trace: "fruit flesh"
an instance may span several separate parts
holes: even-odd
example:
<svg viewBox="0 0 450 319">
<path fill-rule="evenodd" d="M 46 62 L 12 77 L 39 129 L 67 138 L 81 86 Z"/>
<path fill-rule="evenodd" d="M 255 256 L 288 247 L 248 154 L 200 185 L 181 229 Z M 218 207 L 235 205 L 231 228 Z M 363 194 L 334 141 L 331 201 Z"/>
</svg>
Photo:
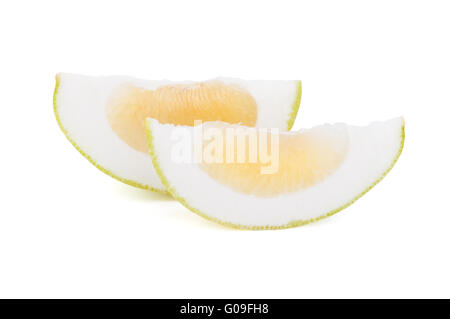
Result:
<svg viewBox="0 0 450 319">
<path fill-rule="evenodd" d="M 163 123 L 192 126 L 196 120 L 207 121 L 221 121 L 229 123 L 238 123 L 248 126 L 255 126 L 257 119 L 257 104 L 253 97 L 244 89 L 236 85 L 230 85 L 216 80 L 187 85 L 168 85 L 152 90 L 141 88 L 128 84 L 117 89 L 110 97 L 107 103 L 106 110 L 107 119 L 113 131 L 124 141 L 134 149 L 144 153 L 149 152 L 145 135 L 145 118 L 152 117 Z"/>
<path fill-rule="evenodd" d="M 233 162 L 227 161 L 226 146 L 216 163 L 209 163 L 202 161 L 199 165 L 202 170 L 215 180 L 241 193 L 261 197 L 271 197 L 282 194 L 289 193 L 316 185 L 332 174 L 343 162 L 347 154 L 349 141 L 346 130 L 331 128 L 325 129 L 314 129 L 300 133 L 289 133 L 285 134 L 267 133 L 262 140 L 268 143 L 267 149 L 273 152 L 272 148 L 275 144 L 271 145 L 272 138 L 271 134 L 276 134 L 278 139 L 278 160 L 276 169 L 269 173 L 263 173 L 262 168 L 269 166 L 268 161 L 258 156 L 250 157 L 250 138 L 246 138 L 244 161 L 237 162 L 238 146 L 237 140 L 233 143 L 235 156 Z M 258 136 L 258 151 L 261 146 L 260 136 Z M 246 129 L 255 131 L 255 129 Z"/>
</svg>

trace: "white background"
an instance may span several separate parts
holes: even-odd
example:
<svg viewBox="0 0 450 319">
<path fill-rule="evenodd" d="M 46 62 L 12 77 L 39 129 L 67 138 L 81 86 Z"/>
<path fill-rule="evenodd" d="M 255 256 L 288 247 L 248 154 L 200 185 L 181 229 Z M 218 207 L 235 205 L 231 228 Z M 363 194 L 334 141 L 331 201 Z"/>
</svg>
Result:
<svg viewBox="0 0 450 319">
<path fill-rule="evenodd" d="M 449 131 L 450 116 L 450 8 L 446 1 L 210 1 L 42 1 L 3 1 L 0 5 L 1 190 L 0 195 L 0 297 L 187 297 L 288 297 L 450 297 Z M 168 197 L 133 188 L 116 181 L 96 169 L 75 150 L 60 131 L 53 114 L 52 101 L 55 74 L 60 71 L 94 75 L 128 75 L 147 79 L 200 80 L 218 76 L 228 76 L 252 79 L 303 79 L 304 95 L 295 128 L 340 121 L 359 125 L 403 115 L 406 120 L 406 141 L 403 154 L 390 174 L 369 193 L 343 212 L 315 224 L 287 230 L 255 232 L 230 230 L 202 219 Z"/>
</svg>

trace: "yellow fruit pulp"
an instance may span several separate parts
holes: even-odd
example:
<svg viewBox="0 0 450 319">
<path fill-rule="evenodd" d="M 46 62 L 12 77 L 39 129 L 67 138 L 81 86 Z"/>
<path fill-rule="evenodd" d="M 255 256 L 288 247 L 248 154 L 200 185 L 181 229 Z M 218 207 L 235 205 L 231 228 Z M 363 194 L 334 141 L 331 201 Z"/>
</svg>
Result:
<svg viewBox="0 0 450 319">
<path fill-rule="evenodd" d="M 346 156 L 348 148 L 348 137 L 347 133 L 336 134 L 332 132 L 324 133 L 319 129 L 313 129 L 308 131 L 293 133 L 278 133 L 278 140 L 279 150 L 277 170 L 270 174 L 263 174 L 261 168 L 269 165 L 266 158 L 264 163 L 258 155 L 256 162 L 250 158 L 250 143 L 246 142 L 245 159 L 243 163 L 238 163 L 235 157 L 234 162 L 227 161 L 225 146 L 219 163 L 209 163 L 202 161 L 199 165 L 204 172 L 220 183 L 229 187 L 238 192 L 263 197 L 269 197 L 292 192 L 310 187 L 319 183 L 331 175 L 343 162 Z M 272 145 L 270 132 L 267 136 L 269 155 Z M 234 143 L 235 155 L 238 151 L 237 147 L 238 143 Z M 258 148 L 260 143 L 258 138 Z"/>
<path fill-rule="evenodd" d="M 108 100 L 106 108 L 107 120 L 115 133 L 130 146 L 136 150 L 147 153 L 148 149 L 145 133 L 145 119 L 149 117 L 157 119 L 160 123 L 167 124 L 188 125 L 193 126 L 195 120 L 208 121 L 221 121 L 229 123 L 238 123 L 248 126 L 255 126 L 257 118 L 257 106 L 253 97 L 244 89 L 236 85 L 230 85 L 217 81 L 208 81 L 189 85 L 168 85 L 159 87 L 154 90 L 145 89 L 128 84 L 117 89 Z"/>
</svg>

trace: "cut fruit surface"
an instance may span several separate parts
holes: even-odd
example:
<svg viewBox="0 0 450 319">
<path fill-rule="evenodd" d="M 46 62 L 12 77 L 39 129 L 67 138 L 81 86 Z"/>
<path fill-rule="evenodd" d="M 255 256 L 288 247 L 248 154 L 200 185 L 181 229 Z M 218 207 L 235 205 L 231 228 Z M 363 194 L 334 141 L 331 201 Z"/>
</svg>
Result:
<svg viewBox="0 0 450 319">
<path fill-rule="evenodd" d="M 333 173 L 342 163 L 346 156 L 348 148 L 348 134 L 346 125 L 341 124 L 332 126 L 327 125 L 300 133 L 286 134 L 273 133 L 253 128 L 242 127 L 235 125 L 224 127 L 220 124 L 220 134 L 226 138 L 227 129 L 237 133 L 233 135 L 232 143 L 233 151 L 228 162 L 227 158 L 226 147 L 222 149 L 220 156 L 214 158 L 215 162 L 207 162 L 203 161 L 199 163 L 200 168 L 212 178 L 238 192 L 251 195 L 266 197 L 292 192 L 301 189 L 305 189 L 318 183 Z M 238 159 L 238 137 L 240 133 L 243 138 L 240 145 L 243 149 L 240 162 Z M 216 129 L 218 123 L 206 123 L 202 126 L 204 131 L 211 127 Z M 250 136 L 254 136 L 253 161 L 251 157 Z M 256 144 L 266 142 L 267 146 L 263 150 L 259 150 Z M 206 141 L 203 148 L 205 153 L 211 142 Z M 266 159 L 259 157 L 259 151 L 264 151 Z"/>
<path fill-rule="evenodd" d="M 239 123 L 243 125 L 256 126 L 258 111 L 256 101 L 246 90 L 236 85 L 229 85 L 217 80 L 189 85 L 178 84 L 172 85 L 164 85 L 152 90 L 142 88 L 128 84 L 116 90 L 111 96 L 107 104 L 107 117 L 112 129 L 128 144 L 135 149 L 144 153 L 148 153 L 147 142 L 145 135 L 145 117 L 157 118 L 161 123 L 166 123 L 193 126 L 195 120 L 210 121 L 221 121 L 229 123 Z"/>
<path fill-rule="evenodd" d="M 57 75 L 54 99 L 55 114 L 62 130 L 75 147 L 98 168 L 112 177 L 134 186 L 164 192 L 165 190 L 152 166 L 148 151 L 145 133 L 145 117 L 156 118 L 162 123 L 193 125 L 195 120 L 206 121 L 220 121 L 258 127 L 273 127 L 288 131 L 292 126 L 299 107 L 301 95 L 301 81 L 247 81 L 238 79 L 220 78 L 203 82 L 195 82 L 149 81 L 120 76 L 102 77 L 92 77 L 62 73 Z"/>
<path fill-rule="evenodd" d="M 331 215 L 348 206 L 365 193 L 387 174 L 400 155 L 404 141 L 404 121 L 402 117 L 384 122 L 376 122 L 364 127 L 351 126 L 343 124 L 323 125 L 307 130 L 266 134 L 272 154 L 277 153 L 270 161 L 252 160 L 250 154 L 255 148 L 251 149 L 250 142 L 246 143 L 244 160 L 227 162 L 227 150 L 236 150 L 236 146 L 215 148 L 214 161 L 204 159 L 212 139 L 204 139 L 201 144 L 202 160 L 181 162 L 174 159 L 174 150 L 179 142 L 173 140 L 174 131 L 181 128 L 187 132 L 192 132 L 188 136 L 196 136 L 195 129 L 204 131 L 212 127 L 226 135 L 225 129 L 240 126 L 220 123 L 207 123 L 200 127 L 186 127 L 160 123 L 154 119 L 148 119 L 146 124 L 150 151 L 154 165 L 161 180 L 171 194 L 192 211 L 206 218 L 228 226 L 246 229 L 272 229 L 292 227 L 305 224 Z M 192 138 L 189 143 L 184 142 L 185 153 L 194 155 L 198 146 L 198 139 Z M 249 131 L 257 131 L 257 149 L 264 140 L 260 138 L 264 130 L 241 127 L 241 133 L 249 135 Z M 262 167 L 276 167 L 270 172 L 263 172 Z M 275 160 L 278 165 L 272 165 Z M 221 139 L 227 140 L 226 136 Z"/>
</svg>

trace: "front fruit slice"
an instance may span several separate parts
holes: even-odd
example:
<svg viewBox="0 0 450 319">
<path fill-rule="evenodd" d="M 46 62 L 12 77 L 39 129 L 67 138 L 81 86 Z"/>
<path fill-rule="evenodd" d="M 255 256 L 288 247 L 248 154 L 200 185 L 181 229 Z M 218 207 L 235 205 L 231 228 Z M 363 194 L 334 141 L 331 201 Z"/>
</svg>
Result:
<svg viewBox="0 0 450 319">
<path fill-rule="evenodd" d="M 145 117 L 157 118 L 162 123 L 182 125 L 194 125 L 195 120 L 206 121 L 220 121 L 258 127 L 276 127 L 282 130 L 289 130 L 292 126 L 298 110 L 301 96 L 301 81 L 248 81 L 237 79 L 221 78 L 203 82 L 146 81 L 122 76 L 102 77 L 90 77 L 63 73 L 58 74 L 54 98 L 54 106 L 55 114 L 62 130 L 75 147 L 98 168 L 112 177 L 134 186 L 164 192 L 165 190 L 151 164 L 145 133 Z"/>
<path fill-rule="evenodd" d="M 384 122 L 376 122 L 365 127 L 350 126 L 345 124 L 325 125 L 302 131 L 266 134 L 265 130 L 242 127 L 221 123 L 206 123 L 201 127 L 187 127 L 162 124 L 153 119 L 147 119 L 147 130 L 150 152 L 159 177 L 170 193 L 190 210 L 206 218 L 225 225 L 245 229 L 274 229 L 298 226 L 329 216 L 348 206 L 364 194 L 383 178 L 393 166 L 401 153 L 404 141 L 404 121 L 402 117 Z M 239 162 L 233 157 L 234 161 L 227 161 L 227 151 L 236 150 L 236 143 L 231 147 L 225 142 L 223 148 L 216 145 L 211 136 L 223 134 L 220 140 L 227 141 L 226 129 L 239 128 L 242 134 L 249 136 L 256 130 L 257 147 L 251 148 L 250 137 L 246 146 L 244 159 Z M 274 161 L 250 160 L 250 154 L 262 145 L 263 139 L 258 138 L 265 133 L 270 144 L 267 149 L 277 150 L 277 164 L 272 166 Z M 201 154 L 200 160 L 194 156 L 192 161 L 176 158 L 180 147 L 180 140 L 174 140 L 174 136 L 180 136 L 180 128 L 185 132 L 190 132 L 182 145 L 186 154 Z M 210 134 L 208 139 L 201 140 L 194 138 L 197 132 L 207 132 L 212 127 L 217 134 Z M 208 154 L 213 154 L 212 159 L 206 160 Z"/>
</svg>

